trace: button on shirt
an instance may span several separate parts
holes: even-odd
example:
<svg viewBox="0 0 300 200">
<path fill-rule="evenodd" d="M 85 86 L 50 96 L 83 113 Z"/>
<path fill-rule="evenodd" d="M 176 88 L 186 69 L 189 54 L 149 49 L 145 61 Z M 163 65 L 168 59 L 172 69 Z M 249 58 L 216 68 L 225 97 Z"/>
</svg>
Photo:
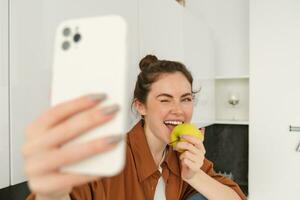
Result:
<svg viewBox="0 0 300 200">
<path fill-rule="evenodd" d="M 188 184 L 182 180 L 180 170 L 179 154 L 170 147 L 161 166 L 162 170 L 162 173 L 160 173 L 150 151 L 144 131 L 144 129 L 141 122 L 138 122 L 129 132 L 127 136 L 126 163 L 124 170 L 116 176 L 105 178 L 73 188 L 72 192 L 70 195 L 72 200 L 153 200 L 156 193 L 157 186 L 161 189 L 159 180 L 161 176 L 164 186 L 165 196 L 166 200 L 183 200 L 198 192 Z M 201 169 L 210 176 L 221 183 L 230 187 L 240 196 L 242 200 L 246 199 L 239 187 L 235 182 L 214 172 L 213 165 L 209 160 L 205 159 Z M 34 194 L 31 194 L 26 200 L 34 200 Z"/>
</svg>

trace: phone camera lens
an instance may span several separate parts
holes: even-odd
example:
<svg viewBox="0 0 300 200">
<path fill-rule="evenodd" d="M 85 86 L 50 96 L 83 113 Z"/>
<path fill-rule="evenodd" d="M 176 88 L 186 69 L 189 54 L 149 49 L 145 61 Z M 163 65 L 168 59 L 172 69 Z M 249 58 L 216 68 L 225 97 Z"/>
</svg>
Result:
<svg viewBox="0 0 300 200">
<path fill-rule="evenodd" d="M 63 29 L 63 35 L 67 37 L 68 36 L 69 36 L 71 32 L 70 28 L 67 27 Z"/>
<path fill-rule="evenodd" d="M 73 38 L 74 42 L 79 42 L 81 39 L 81 35 L 78 33 L 76 33 Z"/>
<path fill-rule="evenodd" d="M 68 50 L 70 47 L 70 42 L 66 41 L 65 40 L 62 44 L 62 49 L 64 50 Z"/>
</svg>

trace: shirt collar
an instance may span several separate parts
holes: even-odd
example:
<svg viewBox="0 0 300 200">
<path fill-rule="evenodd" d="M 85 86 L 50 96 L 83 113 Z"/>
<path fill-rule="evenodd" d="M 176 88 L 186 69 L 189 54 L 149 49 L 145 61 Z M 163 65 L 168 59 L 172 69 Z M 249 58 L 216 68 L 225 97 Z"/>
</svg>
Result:
<svg viewBox="0 0 300 200">
<path fill-rule="evenodd" d="M 181 176 L 181 167 L 178 157 L 179 159 L 179 153 L 177 151 L 173 150 L 173 148 L 169 146 L 168 145 L 169 150 L 168 148 L 168 153 L 167 153 L 165 161 L 168 167 L 175 175 L 180 176 Z"/>
<path fill-rule="evenodd" d="M 140 121 L 131 129 L 128 135 L 128 141 L 130 144 L 133 154 L 134 159 L 136 163 L 136 168 L 139 180 L 141 182 L 153 174 L 158 170 L 150 150 L 141 121 Z M 180 166 L 177 153 L 170 146 L 164 161 L 165 163 L 166 161 L 167 166 L 175 175 L 180 176 Z"/>
</svg>

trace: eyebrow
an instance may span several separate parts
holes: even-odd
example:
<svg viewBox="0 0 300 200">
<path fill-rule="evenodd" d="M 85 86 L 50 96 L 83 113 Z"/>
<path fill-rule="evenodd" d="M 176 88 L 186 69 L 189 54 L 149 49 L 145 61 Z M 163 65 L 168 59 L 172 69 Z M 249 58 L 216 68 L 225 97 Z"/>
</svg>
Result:
<svg viewBox="0 0 300 200">
<path fill-rule="evenodd" d="M 173 98 L 173 96 L 169 94 L 165 93 L 162 93 L 158 95 L 157 94 L 156 98 L 161 97 L 166 97 Z M 181 98 L 188 96 L 192 96 L 192 93 L 186 93 L 182 95 L 181 94 Z"/>
</svg>

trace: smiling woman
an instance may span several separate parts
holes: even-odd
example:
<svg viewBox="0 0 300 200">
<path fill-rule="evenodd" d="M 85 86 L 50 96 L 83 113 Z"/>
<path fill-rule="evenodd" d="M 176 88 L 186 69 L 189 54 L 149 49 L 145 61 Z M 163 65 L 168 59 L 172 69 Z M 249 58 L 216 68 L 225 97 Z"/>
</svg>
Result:
<svg viewBox="0 0 300 200">
<path fill-rule="evenodd" d="M 221 177 L 214 172 L 211 163 L 204 158 L 205 150 L 201 139 L 191 136 L 187 136 L 185 142 L 178 142 L 175 148 L 170 147 L 170 135 L 172 131 L 177 125 L 190 122 L 193 111 L 193 103 L 195 91 L 193 91 L 193 77 L 186 67 L 182 63 L 173 61 L 163 60 L 158 60 L 156 56 L 148 55 L 140 61 L 140 67 L 141 71 L 138 77 L 135 88 L 133 104 L 142 118 L 141 123 L 151 154 L 158 169 L 162 166 L 163 161 L 166 160 L 165 156 L 165 152 L 169 152 L 167 155 L 171 154 L 176 149 L 182 149 L 187 152 L 180 154 L 176 153 L 178 159 L 176 163 L 180 169 L 181 178 L 178 184 L 182 181 L 186 189 L 181 188 L 181 194 L 178 194 L 179 199 L 184 199 L 192 194 L 198 192 L 203 194 L 208 198 L 226 199 L 226 195 L 230 199 L 239 199 L 238 193 L 241 199 L 246 199 L 240 190 L 237 185 L 228 179 Z M 155 195 L 160 194 L 159 199 L 169 198 L 172 194 L 168 194 L 169 188 L 162 184 L 157 184 Z M 211 170 L 205 171 L 206 177 L 209 177 L 207 182 L 213 184 L 203 189 L 200 182 L 200 176 L 195 180 L 200 171 L 207 167 Z M 162 172 L 162 177 L 155 180 L 157 183 L 170 181 L 164 177 Z M 228 183 L 236 192 L 225 186 Z M 200 199 L 200 193 L 196 198 Z M 166 172 L 169 166 L 166 165 Z"/>
<path fill-rule="evenodd" d="M 170 134 L 176 125 L 190 123 L 193 111 L 193 100 L 194 92 L 192 87 L 193 79 L 191 74 L 184 65 L 178 62 L 165 60 L 158 60 L 156 56 L 149 55 L 141 60 L 140 65 L 141 71 L 137 78 L 134 93 L 133 105 L 142 118 L 127 134 L 126 163 L 124 170 L 116 176 L 112 177 L 75 177 L 69 174 L 62 174 L 56 169 L 39 174 L 31 175 L 29 179 L 31 190 L 39 196 L 48 200 L 70 198 L 76 200 L 89 200 L 93 199 L 112 200 L 130 200 L 134 199 L 145 200 L 149 199 L 160 200 L 185 200 L 191 198 L 196 200 L 203 199 L 242 200 L 246 198 L 236 183 L 229 179 L 218 175 L 213 169 L 213 164 L 205 158 L 205 148 L 200 138 L 193 135 L 183 134 L 182 139 L 174 145 L 170 145 Z M 112 149 L 118 140 L 109 140 L 110 145 L 105 146 L 105 142 L 99 140 L 98 153 Z M 69 178 L 73 177 L 72 182 L 64 180 L 62 185 L 53 174 Z M 30 156 L 26 156 L 28 167 L 32 171 L 42 170 L 37 166 L 30 166 Z M 32 124 L 30 130 L 32 134 L 37 133 L 36 129 L 38 124 Z M 97 104 L 88 101 L 89 105 L 84 107 L 90 108 Z M 61 155 L 60 153 L 53 161 L 58 160 Z M 35 199 L 33 194 L 27 199 Z M 43 120 L 47 121 L 47 115 L 44 115 Z M 77 108 L 66 103 L 71 108 Z M 37 180 L 44 180 L 38 184 Z M 111 117 L 102 123 L 106 123 Z"/>
<path fill-rule="evenodd" d="M 150 130 L 145 132 L 148 139 L 154 136 L 166 144 L 169 143 L 170 133 L 176 125 L 188 122 L 191 120 L 193 109 L 193 97 L 195 92 L 193 92 L 192 87 L 193 79 L 191 74 L 184 65 L 178 62 L 162 60 L 158 60 L 154 55 L 149 55 L 140 61 L 140 67 L 141 71 L 138 77 L 135 88 L 133 104 L 142 117 L 142 124 L 146 121 L 148 122 L 145 127 Z"/>
</svg>

